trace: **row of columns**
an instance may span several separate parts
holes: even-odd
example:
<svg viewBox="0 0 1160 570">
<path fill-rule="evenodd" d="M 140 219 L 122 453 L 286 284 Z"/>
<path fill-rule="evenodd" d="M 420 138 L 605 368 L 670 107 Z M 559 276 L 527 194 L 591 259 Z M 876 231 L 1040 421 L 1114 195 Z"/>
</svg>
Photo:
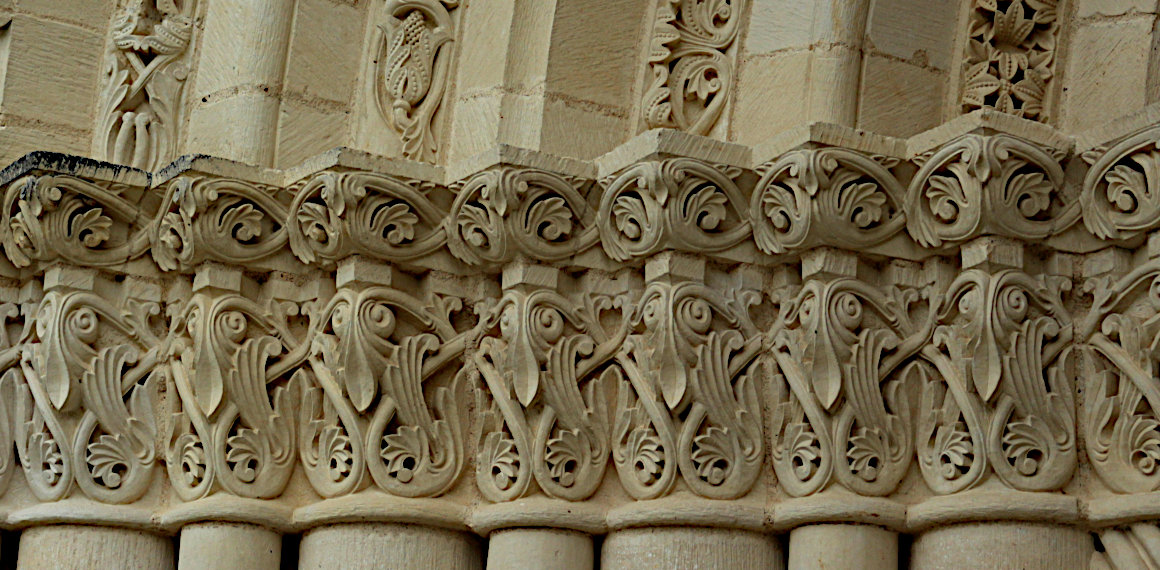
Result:
<svg viewBox="0 0 1160 570">
<path fill-rule="evenodd" d="M 787 561 L 778 536 L 754 531 L 700 527 L 647 527 L 618 530 L 604 537 L 598 550 L 601 569 L 737 568 L 860 568 L 866 570 L 892 570 L 900 567 L 899 533 L 871 525 L 818 524 L 799 527 L 789 533 Z M 411 525 L 376 523 L 342 523 L 310 529 L 300 539 L 298 567 L 304 569 L 418 568 L 471 569 L 487 569 L 534 568 L 550 570 L 578 570 L 595 568 L 597 548 L 592 536 L 575 531 L 554 529 L 507 529 L 492 533 L 485 553 L 476 535 L 458 531 Z M 188 525 L 181 531 L 176 553 L 171 538 L 139 530 L 77 525 L 51 525 L 24 529 L 19 545 L 18 568 L 88 568 L 107 567 L 152 569 L 171 568 L 206 570 L 240 568 L 279 569 L 283 543 L 278 533 L 254 525 L 212 522 Z M 921 569 L 979 568 L 1087 568 L 1094 542 L 1086 531 L 1069 526 L 1012 522 L 982 522 L 933 528 L 916 536 L 909 550 L 909 567 Z"/>
</svg>

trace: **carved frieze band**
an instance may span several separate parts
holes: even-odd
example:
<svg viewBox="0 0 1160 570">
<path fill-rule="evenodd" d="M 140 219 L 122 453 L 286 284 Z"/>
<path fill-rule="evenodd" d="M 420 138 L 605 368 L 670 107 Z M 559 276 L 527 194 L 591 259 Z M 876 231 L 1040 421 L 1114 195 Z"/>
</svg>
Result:
<svg viewBox="0 0 1160 570">
<path fill-rule="evenodd" d="M 354 170 L 323 171 L 286 187 L 188 171 L 150 189 L 35 168 L 8 183 L 0 241 L 11 264 L 0 279 L 0 425 L 0 489 L 19 484 L 37 501 L 148 505 L 307 496 L 309 501 L 477 501 L 500 512 L 505 504 L 571 505 L 598 496 L 616 502 L 743 501 L 776 487 L 778 500 L 811 502 L 823 496 L 893 497 L 902 489 L 939 501 L 977 490 L 1053 496 L 1071 487 L 1080 464 L 1091 464 L 1095 484 L 1110 494 L 1147 493 L 1160 489 L 1160 402 L 1156 349 L 1160 308 L 1160 263 L 1152 245 L 1132 257 L 1155 223 L 1157 129 L 1149 129 L 1071 161 L 1026 140 L 999 134 L 966 134 L 909 161 L 820 144 L 793 149 L 751 171 L 688 157 L 651 156 L 598 181 L 516 165 L 492 166 L 449 185 Z M 1096 245 L 1065 253 L 1057 238 L 1068 231 Z M 1090 165 L 1083 188 L 1069 187 L 1064 171 Z M 1084 268 L 1079 280 L 1079 255 L 1103 248 Z"/>
</svg>

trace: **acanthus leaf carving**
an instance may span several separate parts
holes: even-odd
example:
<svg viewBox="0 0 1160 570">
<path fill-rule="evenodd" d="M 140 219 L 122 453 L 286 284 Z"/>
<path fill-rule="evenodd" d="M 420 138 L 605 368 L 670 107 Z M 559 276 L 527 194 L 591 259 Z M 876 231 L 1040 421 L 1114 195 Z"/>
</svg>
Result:
<svg viewBox="0 0 1160 570">
<path fill-rule="evenodd" d="M 931 334 L 930 320 L 916 321 L 914 314 L 919 291 L 891 286 L 880 288 L 853 278 L 843 277 L 808 281 L 792 301 L 783 306 L 784 315 L 775 332 L 773 354 L 781 371 L 775 384 L 777 398 L 773 412 L 772 464 L 782 486 L 794 497 L 821 492 L 833 480 L 861 495 L 880 496 L 893 492 L 910 468 L 914 451 L 911 400 L 912 379 L 922 365 L 913 358 Z"/>
<path fill-rule="evenodd" d="M 458 298 L 439 298 L 426 302 L 386 286 L 344 287 L 315 315 L 314 334 L 309 362 L 316 384 L 304 390 L 299 453 L 312 484 L 321 495 L 330 497 L 359 491 L 368 474 L 378 487 L 393 495 L 407 497 L 437 496 L 448 490 L 460 475 L 464 459 L 463 427 L 459 415 L 464 369 L 454 370 L 453 364 L 461 362 L 471 330 L 457 331 L 443 305 L 455 311 L 462 304 Z"/>
<path fill-rule="evenodd" d="M 981 269 L 969 269 L 958 275 L 941 298 L 933 342 L 923 348 L 923 356 L 933 364 L 938 374 L 927 378 L 922 397 L 923 409 L 934 411 L 919 418 L 917 433 L 919 463 L 926 483 L 938 494 L 952 493 L 980 484 L 991 470 L 1005 485 L 1021 491 L 1057 490 L 1071 479 L 1077 462 L 1074 387 L 1068 356 L 1073 332 L 1070 316 L 1062 305 L 1062 294 L 1071 284 L 1065 278 L 1050 276 L 1033 277 L 1013 268 L 989 273 Z"/>
<path fill-rule="evenodd" d="M 289 317 L 297 310 L 279 306 L 273 299 L 265 307 L 237 293 L 197 292 L 180 309 L 170 329 L 173 346 L 168 359 L 176 399 L 167 462 L 171 484 L 184 501 L 199 499 L 219 488 L 239 497 L 268 498 L 279 496 L 293 472 L 297 434 L 294 415 L 300 390 L 293 385 L 302 382 L 300 367 L 309 346 L 296 338 L 290 329 Z"/>
<path fill-rule="evenodd" d="M 749 201 L 735 181 L 742 174 L 738 168 L 719 167 L 691 158 L 674 158 L 657 161 L 645 161 L 629 167 L 607 183 L 598 212 L 597 223 L 604 249 L 612 259 L 619 261 L 643 258 L 667 248 L 693 252 L 720 252 L 739 244 L 750 235 Z"/>
<path fill-rule="evenodd" d="M 587 181 L 567 178 L 541 170 L 502 167 L 480 173 L 469 179 L 460 190 L 447 220 L 448 247 L 454 256 L 471 265 L 497 265 L 511 261 L 520 255 L 539 261 L 560 261 L 580 253 L 595 245 L 599 235 L 595 225 L 595 212 L 587 197 L 591 185 Z"/>
<path fill-rule="evenodd" d="M 613 460 L 624 488 L 636 499 L 652 499 L 671 493 L 678 473 L 692 491 L 706 498 L 730 499 L 745 495 L 757 479 L 763 459 L 761 405 L 757 388 L 763 364 L 757 360 L 762 341 L 748 314 L 749 306 L 757 302 L 757 293 L 736 288 L 722 292 L 697 281 L 669 283 L 662 280 L 648 284 L 630 314 L 633 328 L 616 357 L 625 374 L 620 383 L 613 434 Z"/>
<path fill-rule="evenodd" d="M 819 245 L 830 245 L 854 249 L 877 245 L 902 230 L 906 219 L 902 209 L 905 190 L 889 170 L 871 157 L 842 148 L 822 148 L 791 151 L 764 167 L 764 173 L 753 194 L 749 207 L 756 245 L 764 252 L 773 254 Z"/>
<path fill-rule="evenodd" d="M 127 196 L 133 189 L 124 185 L 109 183 L 100 184 L 69 175 L 46 174 L 22 177 L 9 185 L 5 194 L 4 208 L 9 220 L 0 231 L 8 258 L 18 267 L 27 267 L 36 262 L 50 262 L 60 260 L 77 265 L 102 267 L 120 264 L 143 255 L 149 246 L 148 235 L 144 228 L 146 216 Z"/>
<path fill-rule="evenodd" d="M 43 502 L 65 499 L 76 484 L 88 498 L 105 503 L 129 503 L 141 497 L 152 482 L 156 431 L 151 393 L 163 372 L 157 366 L 167 346 L 154 332 L 152 320 L 159 312 L 157 304 L 127 299 L 120 307 L 90 291 L 62 289 L 47 292 L 39 304 L 32 329 L 22 351 L 19 373 L 15 374 L 15 441 L 21 463 L 34 494 Z"/>
<path fill-rule="evenodd" d="M 728 52 L 738 36 L 746 8 L 746 0 L 658 0 L 648 56 L 651 75 L 643 100 L 645 122 L 649 128 L 672 127 L 703 136 L 713 128 L 729 100 L 733 89 L 734 65 Z"/>
<path fill-rule="evenodd" d="M 444 226 L 446 215 L 428 196 L 422 183 L 405 181 L 389 176 L 362 172 L 340 173 L 324 172 L 310 179 L 297 193 L 289 210 L 288 230 L 290 247 L 296 256 L 305 263 L 331 267 L 338 261 L 354 254 L 395 262 L 408 261 L 432 254 L 445 246 L 447 241 Z"/>
<path fill-rule="evenodd" d="M 1045 150 L 1027 141 L 1007 135 L 983 136 L 971 133 L 942 146 L 926 161 L 911 182 L 906 199 L 907 228 L 912 237 L 923 247 L 938 248 L 947 243 L 960 243 L 986 233 L 1028 240 L 1041 240 L 1069 227 L 1080 219 L 1079 205 L 1063 196 L 1063 171 L 1057 159 Z"/>
<path fill-rule="evenodd" d="M 1123 240 L 1138 236 L 1159 226 L 1157 220 L 1160 215 L 1160 129 L 1150 128 L 1129 137 L 1098 154 L 1087 174 L 1080 197 L 1084 224 L 1091 233 L 1100 239 Z"/>
<path fill-rule="evenodd" d="M 600 324 L 599 313 L 607 309 L 608 298 L 591 298 L 579 304 L 548 288 L 527 290 L 515 288 L 508 290 L 483 321 L 492 331 L 482 339 L 474 359 L 486 386 L 486 396 L 481 393 L 480 408 L 483 412 L 483 430 L 477 458 L 476 482 L 485 497 L 496 502 L 510 501 L 531 494 L 533 480 L 545 495 L 571 501 L 586 500 L 601 483 L 609 453 L 609 432 L 605 393 L 620 371 L 611 361 L 626 329 L 609 334 Z"/>
<path fill-rule="evenodd" d="M 232 179 L 223 179 L 199 176 L 183 176 L 170 184 L 162 212 L 156 219 L 153 231 L 151 254 L 162 270 L 191 270 L 205 260 L 244 264 L 266 259 L 280 252 L 286 246 L 287 234 L 285 226 L 286 208 L 279 202 L 279 189 Z"/>
</svg>

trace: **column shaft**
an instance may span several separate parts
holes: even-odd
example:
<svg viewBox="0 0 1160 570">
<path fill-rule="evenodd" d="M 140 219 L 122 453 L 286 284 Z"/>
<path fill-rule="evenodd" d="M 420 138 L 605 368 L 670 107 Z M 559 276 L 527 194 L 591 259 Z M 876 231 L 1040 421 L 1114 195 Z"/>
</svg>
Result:
<svg viewBox="0 0 1160 570">
<path fill-rule="evenodd" d="M 23 531 L 20 538 L 17 568 L 23 570 L 50 568 L 61 570 L 86 570 L 94 568 L 115 568 L 129 570 L 161 570 L 174 568 L 173 542 L 170 538 L 136 530 L 93 526 L 71 525 L 49 525 L 29 528 Z"/>
<path fill-rule="evenodd" d="M 178 568 L 184 570 L 227 570 L 235 568 L 245 568 L 255 570 L 278 570 L 282 551 L 280 534 L 256 525 L 212 522 L 189 525 L 181 529 Z"/>
</svg>

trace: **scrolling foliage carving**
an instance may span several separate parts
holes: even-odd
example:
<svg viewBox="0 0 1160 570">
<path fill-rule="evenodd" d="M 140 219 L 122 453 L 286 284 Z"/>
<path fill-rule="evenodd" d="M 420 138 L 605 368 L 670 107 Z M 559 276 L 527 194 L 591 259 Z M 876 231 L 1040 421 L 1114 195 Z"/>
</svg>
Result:
<svg viewBox="0 0 1160 570">
<path fill-rule="evenodd" d="M 898 161 L 884 158 L 878 160 L 840 147 L 792 151 L 760 169 L 764 173 L 751 199 L 750 205 L 755 243 L 762 251 L 773 254 L 818 245 L 829 245 L 857 249 L 879 244 L 902 230 L 906 220 L 902 207 L 905 190 L 889 170 Z"/>
<path fill-rule="evenodd" d="M 527 169 L 501 168 L 482 172 L 469 179 L 459 193 L 448 218 L 449 248 L 456 257 L 471 265 L 496 265 L 511 261 L 518 255 L 541 261 L 560 261 L 584 251 L 596 243 L 598 235 L 595 225 L 595 212 L 586 199 L 591 184 L 581 179 L 564 177 L 543 171 Z"/>
<path fill-rule="evenodd" d="M 236 180 L 195 176 L 179 178 L 170 184 L 165 202 L 166 211 L 157 219 L 151 252 L 154 259 L 163 270 L 191 270 L 204 260 L 211 260 L 242 265 L 267 258 L 281 252 L 287 240 L 284 224 L 286 209 L 280 202 L 277 189 Z"/>
<path fill-rule="evenodd" d="M 759 301 L 759 292 L 734 288 L 723 291 L 698 281 L 667 282 L 662 280 L 648 284 L 629 317 L 634 328 L 616 356 L 625 373 L 618 392 L 612 454 L 623 487 L 637 500 L 661 497 L 672 491 L 678 471 L 692 492 L 707 498 L 730 499 L 746 494 L 758 477 L 763 459 L 761 409 L 758 393 L 762 364 L 756 361 L 763 342 L 749 315 L 749 307 Z"/>
<path fill-rule="evenodd" d="M 67 497 L 75 483 L 88 498 L 107 503 L 129 503 L 142 496 L 153 478 L 156 429 L 151 395 L 156 382 L 164 381 L 164 369 L 156 365 L 165 357 L 167 343 L 157 335 L 159 307 L 156 303 L 127 299 L 117 304 L 92 291 L 59 288 L 47 292 L 41 300 L 22 351 L 15 395 L 15 441 L 20 460 L 33 493 L 42 501 L 54 501 Z"/>
<path fill-rule="evenodd" d="M 782 320 L 775 332 L 773 353 L 780 369 L 775 385 L 776 402 L 773 409 L 771 461 L 781 484 L 792 496 L 805 496 L 824 489 L 832 479 L 860 495 L 878 496 L 890 494 L 910 469 L 914 450 L 913 416 L 922 413 L 912 409 L 911 378 L 921 374 L 923 365 L 912 358 L 930 337 L 931 321 L 915 308 L 920 292 L 895 286 L 878 287 L 852 278 L 808 281 L 796 296 L 782 307 Z"/>
<path fill-rule="evenodd" d="M 1033 277 L 1018 270 L 1006 269 L 991 273 L 976 268 L 961 272 L 941 297 L 933 342 L 923 348 L 923 355 L 937 368 L 937 375 L 925 381 L 917 430 L 918 459 L 924 479 L 934 491 L 943 495 L 972 487 L 984 480 L 989 466 L 1003 483 L 1019 491 L 1056 490 L 1071 479 L 1077 460 L 1074 392 L 1068 356 L 1073 332 L 1071 320 L 1062 303 L 1062 293 L 1071 287 L 1067 278 L 1042 275 Z"/>
<path fill-rule="evenodd" d="M 195 0 L 126 0 L 116 13 L 112 27 L 111 40 L 104 64 L 103 88 L 98 106 L 98 123 L 95 135 L 95 154 L 104 160 L 145 170 L 156 170 L 173 157 L 177 148 L 177 130 L 180 123 L 181 95 L 189 70 L 185 58 L 192 35 Z"/>
<path fill-rule="evenodd" d="M 1085 356 L 1083 369 L 1085 406 L 1083 429 L 1088 455 L 1097 474 L 1113 490 L 1124 493 L 1150 492 L 1160 488 L 1160 463 L 1160 385 L 1156 383 L 1160 328 L 1156 316 L 1160 311 L 1160 262 L 1153 260 L 1118 280 L 1106 277 L 1089 280 L 1084 288 L 1094 295 L 1092 310 L 1083 323 L 1080 339 Z"/>
<path fill-rule="evenodd" d="M 450 64 L 448 44 L 454 41 L 454 27 L 450 13 L 458 4 L 458 0 L 387 0 L 386 9 L 392 19 L 391 30 L 382 25 L 375 63 L 375 94 L 379 112 L 402 137 L 404 157 L 432 163 L 438 150 L 438 145 L 432 130 L 432 120 L 441 103 L 448 79 Z"/>
<path fill-rule="evenodd" d="M 436 496 L 448 490 L 461 474 L 464 455 L 464 429 L 460 418 L 464 370 L 462 355 L 473 330 L 457 330 L 450 318 L 461 309 L 461 299 L 434 295 L 426 302 L 387 286 L 352 286 L 341 288 L 331 300 L 316 313 L 308 362 L 314 373 L 315 384 L 305 389 L 300 423 L 299 452 L 312 486 L 325 497 L 351 493 L 363 487 L 368 472 L 375 485 L 390 494 L 407 497 Z"/>
<path fill-rule="evenodd" d="M 551 289 L 518 287 L 508 290 L 483 321 L 488 330 L 474 359 L 487 387 L 487 400 L 481 402 L 483 429 L 477 459 L 476 481 L 484 497 L 497 502 L 513 500 L 532 493 L 532 481 L 548 496 L 574 501 L 587 499 L 601 483 L 609 454 L 608 419 L 605 391 L 621 372 L 611 361 L 624 336 L 625 327 L 611 334 L 601 323 L 600 314 L 609 308 L 609 298 L 590 296 L 578 302 Z"/>
<path fill-rule="evenodd" d="M 289 240 L 292 252 L 305 263 L 333 267 L 336 262 L 354 253 L 389 261 L 404 262 L 435 253 L 446 244 L 445 213 L 437 207 L 429 195 L 437 190 L 432 185 L 371 173 L 356 172 L 342 173 L 324 172 L 309 180 L 296 195 L 290 207 Z"/>
<path fill-rule="evenodd" d="M 83 266 L 105 267 L 120 264 L 144 254 L 149 245 L 147 232 L 140 228 L 145 217 L 136 204 L 124 196 L 133 189 L 127 186 L 109 183 L 99 184 L 68 175 L 26 176 L 10 184 L 6 191 L 3 206 L 9 221 L 0 229 L 8 258 L 18 267 L 27 267 L 36 262 L 64 261 Z"/>
<path fill-rule="evenodd" d="M 13 302 L 6 294 L 5 299 L 0 302 L 0 431 L 0 493 L 6 492 L 16 471 L 17 448 L 13 445 L 15 438 L 16 408 L 14 404 L 18 391 L 24 382 L 24 378 L 21 363 L 25 345 L 31 335 L 35 321 L 32 317 L 38 305 L 30 302 L 22 303 Z M 10 288 L 6 293 L 13 292 Z"/>
<path fill-rule="evenodd" d="M 648 56 L 652 76 L 644 96 L 645 122 L 649 128 L 672 127 L 696 134 L 705 134 L 713 127 L 731 96 L 733 85 L 733 64 L 727 52 L 736 41 L 748 0 L 658 0 Z"/>
<path fill-rule="evenodd" d="M 736 168 L 714 165 L 690 158 L 674 158 L 660 161 L 641 162 L 623 171 L 606 184 L 598 213 L 598 225 L 603 245 L 609 256 L 618 261 L 643 258 L 665 249 L 699 252 L 718 252 L 731 248 L 750 236 L 748 201 L 735 182 L 742 172 Z"/>
<path fill-rule="evenodd" d="M 187 501 L 198 499 L 217 489 L 246 498 L 271 498 L 280 495 L 293 470 L 296 453 L 294 412 L 299 391 L 287 383 L 302 382 L 296 369 L 304 360 L 309 346 L 293 335 L 298 305 L 272 300 L 261 304 L 239 294 L 209 289 L 194 293 L 184 306 L 177 309 L 170 326 L 173 347 L 168 356 L 172 377 L 170 393 L 176 394 L 167 460 L 170 480 L 179 497 Z"/>
<path fill-rule="evenodd" d="M 986 233 L 1027 240 L 1043 239 L 1077 222 L 1080 212 L 1073 201 L 1066 207 L 1060 192 L 1063 186 L 1063 172 L 1057 159 L 1036 145 L 1008 135 L 983 136 L 970 134 L 944 145 L 929 157 L 911 182 L 906 199 L 907 225 L 911 235 L 922 247 L 943 247 L 945 242 L 958 243 Z"/>
<path fill-rule="evenodd" d="M 1097 238 L 1121 240 L 1128 239 L 1160 226 L 1160 128 L 1152 128 L 1130 136 L 1099 155 L 1087 173 L 1080 200 L 1084 213 L 1084 224 Z"/>
</svg>

